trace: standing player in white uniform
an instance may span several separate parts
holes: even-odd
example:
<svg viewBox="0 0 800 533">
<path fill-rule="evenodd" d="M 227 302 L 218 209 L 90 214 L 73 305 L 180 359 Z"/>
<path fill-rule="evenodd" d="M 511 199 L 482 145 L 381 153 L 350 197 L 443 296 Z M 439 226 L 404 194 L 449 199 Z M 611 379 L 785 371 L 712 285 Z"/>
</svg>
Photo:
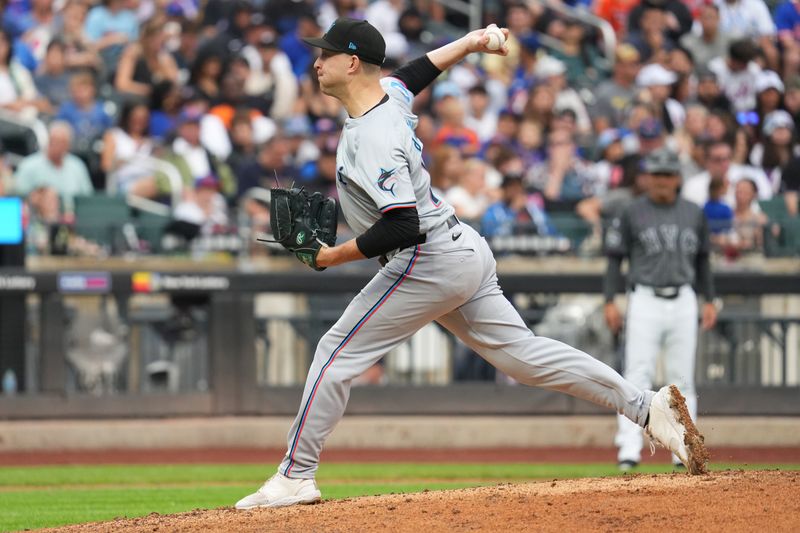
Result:
<svg viewBox="0 0 800 533">
<path fill-rule="evenodd" d="M 613 299 L 616 292 L 621 263 L 626 256 L 629 260 L 629 288 L 624 377 L 642 389 L 652 387 L 659 353 L 663 350 L 666 382 L 677 384 L 684 395 L 691 418 L 697 419 L 697 401 L 694 380 L 698 324 L 698 303 L 693 284 L 702 288 L 706 300 L 702 309 L 702 327 L 710 329 L 716 321 L 716 309 L 713 304 L 714 290 L 709 260 L 710 247 L 708 226 L 702 210 L 694 204 L 679 197 L 681 164 L 677 154 L 664 147 L 649 154 L 644 161 L 648 192 L 629 205 L 620 217 L 613 221 L 606 235 L 606 251 L 609 257 L 608 270 L 605 280 L 606 318 L 611 329 L 617 332 L 623 324 Z M 634 468 L 640 463 L 643 440 L 641 428 L 620 415 L 618 433 L 614 441 L 618 447 L 618 466 L 623 470 Z M 674 464 L 683 463 L 677 457 L 673 457 Z"/>
<path fill-rule="evenodd" d="M 636 387 L 607 366 L 583 352 L 562 343 L 533 334 L 498 287 L 493 255 L 484 239 L 470 227 L 459 223 L 451 206 L 432 193 L 429 175 L 422 162 L 422 145 L 413 132 L 418 119 L 412 112 L 413 97 L 445 70 L 473 52 L 491 53 L 484 30 L 477 30 L 398 69 L 390 77 L 381 79 L 380 66 L 384 61 L 385 43 L 379 32 L 366 21 L 339 18 L 322 38 L 305 40 L 323 51 L 314 64 L 322 91 L 340 100 L 348 113 L 337 152 L 337 187 L 343 212 L 352 230 L 360 236 L 337 246 L 321 248 L 315 260 L 320 268 L 378 256 L 383 266 L 319 342 L 307 378 L 299 412 L 289 432 L 287 453 L 275 474 L 258 491 L 238 501 L 236 508 L 272 507 L 319 501 L 321 496 L 314 479 L 324 441 L 342 417 L 349 397 L 350 382 L 429 322 L 437 321 L 497 368 L 522 383 L 563 392 L 614 409 L 647 430 L 699 472 L 704 470 L 705 450 L 688 418 L 679 391 L 665 387 L 656 393 Z M 504 46 L 494 53 L 508 54 Z"/>
</svg>

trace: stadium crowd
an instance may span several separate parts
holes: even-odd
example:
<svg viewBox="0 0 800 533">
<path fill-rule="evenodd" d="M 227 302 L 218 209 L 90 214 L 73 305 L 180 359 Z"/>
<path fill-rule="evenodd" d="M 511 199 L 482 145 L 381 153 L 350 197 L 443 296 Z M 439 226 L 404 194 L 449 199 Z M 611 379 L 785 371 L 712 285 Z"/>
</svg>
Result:
<svg viewBox="0 0 800 533">
<path fill-rule="evenodd" d="M 458 216 L 491 237 L 525 236 L 568 237 L 587 252 L 600 251 L 603 225 L 648 187 L 640 159 L 664 145 L 681 155 L 684 197 L 704 207 L 717 248 L 731 258 L 747 252 L 799 254 L 798 194 L 800 182 L 800 0 L 767 3 L 763 0 L 533 0 L 484 2 L 483 19 L 510 28 L 509 56 L 486 56 L 463 62 L 418 96 L 414 104 L 433 186 L 456 208 Z M 0 129 L 7 148 L 0 150 L 0 194 L 26 198 L 28 226 L 43 228 L 43 239 L 28 239 L 31 253 L 52 253 L 54 238 L 76 223 L 75 197 L 96 193 L 148 200 L 170 206 L 170 230 L 184 238 L 230 232 L 241 225 L 268 231 L 268 189 L 277 180 L 336 196 L 336 143 L 346 116 L 338 102 L 321 93 L 313 70 L 314 52 L 301 38 L 321 35 L 337 16 L 367 18 L 387 40 L 386 72 L 468 31 L 466 18 L 431 0 L 9 0 L 0 2 L 0 123 L 47 123 L 49 142 L 31 154 L 12 150 L 14 135 Z M 609 22 L 616 37 L 611 45 L 594 20 Z M 66 246 L 67 253 L 94 253 L 85 246 Z"/>
</svg>

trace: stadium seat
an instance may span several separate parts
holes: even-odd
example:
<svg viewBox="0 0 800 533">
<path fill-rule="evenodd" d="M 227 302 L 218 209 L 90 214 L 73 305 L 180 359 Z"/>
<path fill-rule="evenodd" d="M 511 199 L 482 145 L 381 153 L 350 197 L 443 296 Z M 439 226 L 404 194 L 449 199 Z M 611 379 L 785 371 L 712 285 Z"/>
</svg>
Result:
<svg viewBox="0 0 800 533">
<path fill-rule="evenodd" d="M 96 195 L 75 197 L 75 230 L 77 234 L 100 245 L 108 248 L 112 251 L 116 251 L 123 247 L 124 237 L 122 231 L 125 224 L 131 223 L 131 214 L 125 198 L 98 194 Z"/>
<path fill-rule="evenodd" d="M 148 212 L 140 211 L 135 218 L 135 227 L 139 239 L 147 243 L 148 248 L 150 252 L 155 253 L 161 252 L 161 241 L 166 227 L 171 220 L 171 217 Z"/>
<path fill-rule="evenodd" d="M 562 212 L 548 213 L 550 222 L 559 234 L 569 239 L 573 249 L 577 249 L 585 238 L 591 234 L 592 228 L 588 223 L 573 213 Z"/>
<path fill-rule="evenodd" d="M 777 196 L 769 200 L 760 200 L 759 204 L 763 212 L 769 219 L 771 221 L 780 223 L 788 217 L 785 201 L 782 196 Z"/>
</svg>

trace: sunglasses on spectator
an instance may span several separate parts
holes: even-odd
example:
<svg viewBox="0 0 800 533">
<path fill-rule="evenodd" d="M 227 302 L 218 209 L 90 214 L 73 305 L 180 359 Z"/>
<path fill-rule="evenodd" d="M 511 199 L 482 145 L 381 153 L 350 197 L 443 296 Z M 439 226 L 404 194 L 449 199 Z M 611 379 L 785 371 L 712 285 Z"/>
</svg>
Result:
<svg viewBox="0 0 800 533">
<path fill-rule="evenodd" d="M 731 160 L 731 156 L 712 156 L 714 157 L 709 157 L 709 161 L 711 162 L 720 163 L 725 162 Z"/>
</svg>

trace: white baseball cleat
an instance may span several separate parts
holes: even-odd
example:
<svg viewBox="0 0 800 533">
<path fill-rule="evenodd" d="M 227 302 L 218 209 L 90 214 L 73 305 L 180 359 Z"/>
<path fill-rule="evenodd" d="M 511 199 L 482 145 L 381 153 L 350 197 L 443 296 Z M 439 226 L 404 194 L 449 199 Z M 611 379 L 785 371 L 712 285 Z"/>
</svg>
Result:
<svg viewBox="0 0 800 533">
<path fill-rule="evenodd" d="M 670 385 L 662 388 L 653 397 L 649 411 L 649 420 L 646 430 L 649 436 L 656 442 L 669 449 L 687 468 L 690 474 L 700 474 L 707 473 L 706 464 L 708 460 L 708 453 L 705 447 L 703 436 L 699 433 L 690 416 L 683 396 L 675 385 Z"/>
<path fill-rule="evenodd" d="M 266 481 L 260 489 L 254 493 L 241 499 L 236 503 L 235 508 L 241 510 L 251 509 L 261 507 L 281 507 L 299 504 L 309 504 L 318 502 L 321 498 L 321 493 L 317 487 L 314 479 L 297 479 L 289 478 L 279 473 L 277 473 Z"/>
</svg>

